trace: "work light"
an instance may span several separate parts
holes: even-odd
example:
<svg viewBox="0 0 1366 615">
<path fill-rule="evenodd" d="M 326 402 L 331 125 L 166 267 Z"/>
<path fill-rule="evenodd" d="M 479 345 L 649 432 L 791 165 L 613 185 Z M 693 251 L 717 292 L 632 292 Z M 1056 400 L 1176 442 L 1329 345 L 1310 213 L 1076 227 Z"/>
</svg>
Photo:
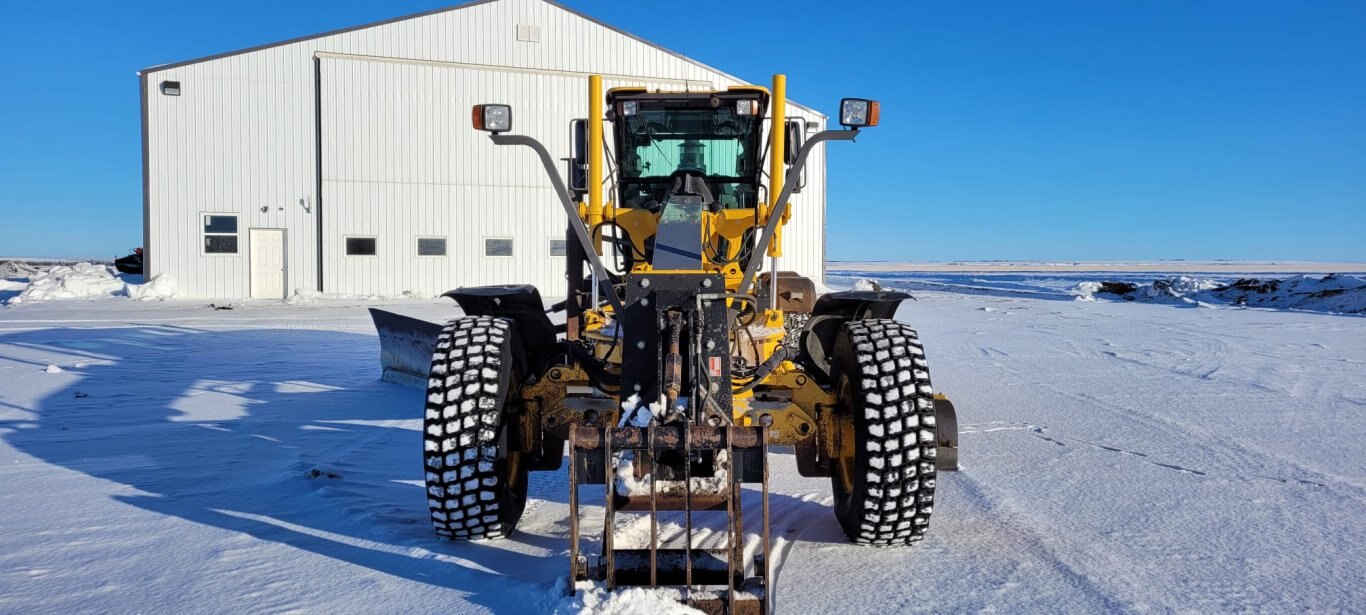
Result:
<svg viewBox="0 0 1366 615">
<path fill-rule="evenodd" d="M 474 129 L 495 133 L 506 132 L 511 129 L 511 105 L 499 104 L 482 104 L 473 107 L 472 120 Z"/>
<path fill-rule="evenodd" d="M 859 128 L 877 126 L 879 119 L 879 102 L 865 99 L 846 98 L 841 100 L 840 113 L 840 124 L 849 128 Z"/>
</svg>

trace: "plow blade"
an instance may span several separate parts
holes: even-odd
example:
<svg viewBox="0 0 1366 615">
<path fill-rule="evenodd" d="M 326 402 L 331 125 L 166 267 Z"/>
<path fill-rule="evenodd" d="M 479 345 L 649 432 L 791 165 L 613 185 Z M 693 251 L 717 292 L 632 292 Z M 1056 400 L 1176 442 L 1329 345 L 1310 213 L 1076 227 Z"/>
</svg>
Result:
<svg viewBox="0 0 1366 615">
<path fill-rule="evenodd" d="M 437 339 L 444 325 L 381 310 L 369 308 L 380 342 L 380 359 L 383 370 L 382 380 L 402 385 L 422 388 L 426 386 Z"/>
<path fill-rule="evenodd" d="M 660 587 L 678 589 L 685 604 L 707 613 L 765 615 L 769 612 L 770 544 L 767 449 L 767 433 L 765 427 L 705 426 L 679 426 L 606 428 L 576 425 L 570 429 L 570 515 L 571 567 L 573 580 L 601 580 L 609 591 L 619 586 Z M 604 525 L 601 554 L 595 557 L 580 555 L 579 485 L 604 483 Z M 650 528 L 648 545 L 615 545 L 615 516 L 619 511 L 648 513 Z M 725 513 L 724 544 L 701 546 L 694 539 L 694 513 Z M 742 483 L 761 484 L 761 529 L 747 533 L 741 510 Z M 683 511 L 684 527 L 681 535 L 664 542 L 660 538 L 659 512 Z M 752 561 L 745 561 L 744 548 L 746 536 L 756 536 L 762 541 Z"/>
</svg>

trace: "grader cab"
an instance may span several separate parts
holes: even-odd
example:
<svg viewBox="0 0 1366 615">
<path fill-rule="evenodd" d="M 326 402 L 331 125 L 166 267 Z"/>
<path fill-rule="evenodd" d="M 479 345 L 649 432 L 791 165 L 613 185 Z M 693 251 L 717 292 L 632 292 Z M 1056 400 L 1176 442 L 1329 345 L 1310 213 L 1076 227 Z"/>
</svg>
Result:
<svg viewBox="0 0 1366 615">
<path fill-rule="evenodd" d="M 544 145 L 530 137 L 511 134 L 513 109 L 500 103 L 474 106 L 472 123 L 497 145 L 521 145 L 539 156 L 567 218 L 568 298 L 547 310 L 537 289 L 527 285 L 463 288 L 449 292 L 465 313 L 441 327 L 374 309 L 387 376 L 425 382 L 424 465 L 431 517 L 439 535 L 454 539 L 503 538 L 513 533 L 526 504 L 529 471 L 559 470 L 568 445 L 571 578 L 619 586 L 676 587 L 687 604 L 715 613 L 767 613 L 770 609 L 769 446 L 792 447 L 801 475 L 831 477 L 836 518 L 851 542 L 900 547 L 918 542 L 928 529 L 937 471 L 956 468 L 956 422 L 952 405 L 931 389 L 926 358 L 914 329 L 892 318 L 905 293 L 848 291 L 817 296 L 813 281 L 778 269 L 789 199 L 812 149 L 828 141 L 850 141 L 880 119 L 877 101 L 844 98 L 839 111 L 840 128 L 805 137 L 805 122 L 785 119 L 785 79 L 779 74 L 770 89 L 748 86 L 708 92 L 657 92 L 627 87 L 603 93 L 600 77 L 589 78 L 590 117 L 575 126 L 581 137 L 571 161 L 568 187 Z M 603 485 L 603 531 L 598 554 L 581 553 L 581 484 Z M 649 514 L 649 539 L 635 544 L 615 536 L 617 513 Z M 700 542 L 694 534 L 694 516 L 724 514 L 724 532 Z M 759 516 L 741 509 L 742 484 L 759 486 Z M 682 522 L 659 522 L 666 511 L 682 511 Z M 548 314 L 563 309 L 565 323 L 554 325 Z M 604 174 L 611 172 L 612 195 L 604 197 Z"/>
</svg>

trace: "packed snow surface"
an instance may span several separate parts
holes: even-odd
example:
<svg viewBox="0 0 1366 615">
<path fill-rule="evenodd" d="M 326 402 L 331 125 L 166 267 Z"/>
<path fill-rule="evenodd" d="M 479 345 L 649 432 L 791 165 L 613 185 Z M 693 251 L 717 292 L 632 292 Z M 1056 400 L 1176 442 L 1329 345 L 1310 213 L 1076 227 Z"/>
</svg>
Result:
<svg viewBox="0 0 1366 615">
<path fill-rule="evenodd" d="M 940 474 L 928 537 L 913 549 L 879 549 L 848 545 L 832 516 L 829 480 L 800 478 L 790 452 L 771 453 L 776 612 L 1193 612 L 1354 612 L 1366 599 L 1366 319 L 1290 309 L 1246 309 L 1224 302 L 1209 310 L 1118 299 L 1078 301 L 1074 289 L 1084 281 L 1129 281 L 1139 286 L 1177 274 L 1116 280 L 1100 275 L 1001 280 L 978 277 L 928 280 L 854 271 L 827 281 L 845 289 L 860 277 L 915 294 L 896 315 L 919 328 L 936 390 L 950 395 L 959 410 L 962 471 Z M 584 582 L 568 596 L 566 471 L 531 473 L 527 510 L 514 538 L 465 544 L 436 540 L 429 523 L 420 456 L 423 392 L 379 381 L 377 339 L 359 302 L 321 299 L 303 306 L 246 302 L 227 312 L 192 301 L 136 302 L 111 297 L 19 303 L 0 309 L 0 566 L 0 612 L 211 612 L 600 613 L 681 612 L 663 591 L 608 592 Z M 597 553 L 603 490 L 582 488 L 586 554 Z M 448 300 L 386 303 L 387 308 L 435 320 L 459 313 Z M 619 546 L 649 535 L 644 516 L 618 515 Z M 683 516 L 664 515 L 660 536 L 678 541 Z M 723 538 L 720 522 L 697 517 L 702 540 Z M 758 521 L 759 491 L 745 488 L 746 522 Z"/>
</svg>

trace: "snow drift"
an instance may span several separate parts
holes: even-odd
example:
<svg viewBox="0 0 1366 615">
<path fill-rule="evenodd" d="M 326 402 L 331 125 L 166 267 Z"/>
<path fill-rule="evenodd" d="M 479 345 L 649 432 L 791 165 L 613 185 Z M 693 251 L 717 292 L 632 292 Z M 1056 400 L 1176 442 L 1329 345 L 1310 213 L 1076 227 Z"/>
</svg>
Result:
<svg viewBox="0 0 1366 615">
<path fill-rule="evenodd" d="M 140 279 L 140 276 L 125 276 L 116 272 L 113 267 L 91 263 L 75 263 L 68 265 L 59 265 L 34 273 L 16 296 L 9 299 L 8 304 L 15 304 L 63 299 L 82 299 L 104 297 L 126 297 L 138 300 L 168 299 L 174 296 L 176 288 L 173 278 L 164 274 L 155 276 L 144 284 L 133 283 L 129 279 Z M 6 286 L 18 287 L 18 283 L 12 283 Z"/>
<path fill-rule="evenodd" d="M 1207 279 L 1182 276 L 1155 280 L 1147 285 L 1128 282 L 1090 281 L 1077 284 L 1073 293 L 1081 300 L 1101 299 L 1195 305 L 1227 305 L 1354 314 L 1366 314 L 1366 278 L 1350 275 L 1330 274 L 1322 277 L 1302 275 L 1282 279 L 1272 278 L 1244 278 L 1228 283 Z"/>
</svg>

